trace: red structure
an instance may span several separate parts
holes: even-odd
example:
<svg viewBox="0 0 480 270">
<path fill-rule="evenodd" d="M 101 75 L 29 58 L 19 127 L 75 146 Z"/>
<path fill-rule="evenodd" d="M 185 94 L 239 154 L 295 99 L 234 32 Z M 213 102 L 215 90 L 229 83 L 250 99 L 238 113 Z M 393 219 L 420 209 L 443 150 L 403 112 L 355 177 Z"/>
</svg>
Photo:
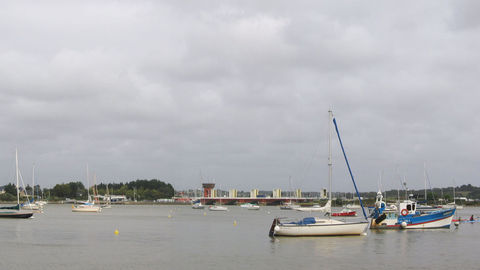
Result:
<svg viewBox="0 0 480 270">
<path fill-rule="evenodd" d="M 202 186 L 204 190 L 203 197 L 208 198 L 212 197 L 212 191 L 215 186 L 215 184 L 213 183 L 203 183 Z"/>
</svg>

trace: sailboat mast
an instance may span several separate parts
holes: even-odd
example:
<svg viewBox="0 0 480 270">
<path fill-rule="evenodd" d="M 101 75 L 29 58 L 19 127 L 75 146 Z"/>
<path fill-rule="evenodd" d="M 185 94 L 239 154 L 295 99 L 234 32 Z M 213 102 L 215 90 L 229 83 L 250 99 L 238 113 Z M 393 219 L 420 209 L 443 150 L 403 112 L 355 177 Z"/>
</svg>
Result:
<svg viewBox="0 0 480 270">
<path fill-rule="evenodd" d="M 425 200 L 426 202 L 424 203 L 427 203 L 427 183 L 426 168 L 426 162 L 424 162 L 424 184 Z"/>
<path fill-rule="evenodd" d="M 90 201 L 89 186 L 89 168 L 87 163 L 86 169 L 87 187 L 87 201 Z"/>
<path fill-rule="evenodd" d="M 35 198 L 35 183 L 34 179 L 35 181 L 34 175 L 35 177 L 35 165 L 33 165 L 32 172 L 32 196 L 34 200 Z"/>
<path fill-rule="evenodd" d="M 20 205 L 19 200 L 19 177 L 18 160 L 18 149 L 16 149 L 16 181 L 17 197 L 17 204 Z"/>
<path fill-rule="evenodd" d="M 453 186 L 453 198 L 454 206 L 456 204 L 455 201 L 455 183 Z"/>
<path fill-rule="evenodd" d="M 332 131 L 332 123 L 333 114 L 331 110 L 329 110 L 329 133 L 328 152 L 328 158 L 329 176 L 328 175 L 329 183 L 329 201 L 333 200 L 332 199 L 331 195 L 332 187 L 332 151 L 331 147 Z"/>
</svg>

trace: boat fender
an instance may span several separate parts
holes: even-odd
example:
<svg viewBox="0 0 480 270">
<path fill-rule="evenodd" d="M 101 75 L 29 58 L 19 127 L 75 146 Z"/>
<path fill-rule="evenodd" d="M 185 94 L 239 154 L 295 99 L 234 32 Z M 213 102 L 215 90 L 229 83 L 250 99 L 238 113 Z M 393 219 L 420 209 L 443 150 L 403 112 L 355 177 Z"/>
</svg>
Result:
<svg viewBox="0 0 480 270">
<path fill-rule="evenodd" d="M 379 217 L 375 219 L 375 223 L 378 224 L 379 224 L 384 220 L 386 219 L 386 215 L 384 212 L 383 214 L 379 216 Z"/>
<path fill-rule="evenodd" d="M 402 209 L 401 211 L 401 215 L 404 216 L 406 216 L 408 214 L 408 210 L 406 209 Z"/>
<path fill-rule="evenodd" d="M 401 224 L 401 226 L 404 230 L 407 226 L 407 224 L 404 220 Z"/>
</svg>

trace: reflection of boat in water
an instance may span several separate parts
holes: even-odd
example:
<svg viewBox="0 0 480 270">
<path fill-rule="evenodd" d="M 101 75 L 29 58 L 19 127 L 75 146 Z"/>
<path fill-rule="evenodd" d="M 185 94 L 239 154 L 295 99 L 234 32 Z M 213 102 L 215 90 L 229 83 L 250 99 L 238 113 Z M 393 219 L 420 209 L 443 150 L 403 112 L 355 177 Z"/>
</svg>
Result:
<svg viewBox="0 0 480 270">
<path fill-rule="evenodd" d="M 244 203 L 246 204 L 241 204 L 240 207 L 243 208 L 247 209 L 248 210 L 259 210 L 260 208 L 260 206 L 256 204 L 252 203 Z"/>
<path fill-rule="evenodd" d="M 269 233 L 270 236 L 331 236 L 354 235 L 363 235 L 368 227 L 369 224 L 365 212 L 362 207 L 365 220 L 354 222 L 349 222 L 332 219 L 330 218 L 308 217 L 298 220 L 291 220 L 280 218 L 275 218 L 272 223 Z M 329 199 L 325 206 L 312 207 L 308 209 L 307 207 L 301 207 L 299 211 L 325 211 L 328 215 L 331 211 L 331 201 L 332 165 L 331 140 L 331 129 L 329 135 L 329 156 L 328 160 L 329 172 Z M 332 121 L 335 127 L 342 150 L 358 197 L 361 205 L 363 205 L 357 189 L 340 137 L 335 119 L 334 119 L 331 111 L 329 111 L 330 121 Z"/>
<path fill-rule="evenodd" d="M 214 206 L 210 206 L 209 209 L 211 211 L 228 211 L 228 208 L 223 206 L 222 206 L 212 205 Z"/>
<path fill-rule="evenodd" d="M 16 156 L 15 154 L 16 164 L 16 181 L 17 201 L 17 205 L 13 206 L 10 206 L 0 207 L 0 218 L 29 218 L 33 216 L 33 211 L 29 210 L 23 210 L 21 209 L 19 193 L 19 178 L 18 157 L 18 152 L 16 149 Z"/>
<path fill-rule="evenodd" d="M 340 211 L 341 212 L 337 212 L 330 214 L 333 216 L 337 216 L 350 217 L 357 216 L 357 215 L 356 211 L 349 209 L 345 208 Z"/>
<path fill-rule="evenodd" d="M 415 229 L 438 228 L 449 228 L 456 210 L 455 208 L 449 209 L 444 209 L 429 211 L 421 211 L 416 208 L 416 202 L 411 200 L 405 200 L 399 203 L 396 210 L 386 209 L 382 194 L 379 190 L 377 197 L 374 210 L 373 211 L 370 229 Z"/>
</svg>

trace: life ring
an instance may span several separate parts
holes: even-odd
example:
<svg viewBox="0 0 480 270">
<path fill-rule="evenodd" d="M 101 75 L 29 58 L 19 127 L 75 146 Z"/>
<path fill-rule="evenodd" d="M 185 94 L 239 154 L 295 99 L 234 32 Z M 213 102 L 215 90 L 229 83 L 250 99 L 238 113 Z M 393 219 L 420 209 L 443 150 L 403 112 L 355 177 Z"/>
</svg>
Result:
<svg viewBox="0 0 480 270">
<path fill-rule="evenodd" d="M 404 216 L 408 215 L 408 210 L 406 209 L 402 209 L 401 211 L 401 215 Z"/>
</svg>

